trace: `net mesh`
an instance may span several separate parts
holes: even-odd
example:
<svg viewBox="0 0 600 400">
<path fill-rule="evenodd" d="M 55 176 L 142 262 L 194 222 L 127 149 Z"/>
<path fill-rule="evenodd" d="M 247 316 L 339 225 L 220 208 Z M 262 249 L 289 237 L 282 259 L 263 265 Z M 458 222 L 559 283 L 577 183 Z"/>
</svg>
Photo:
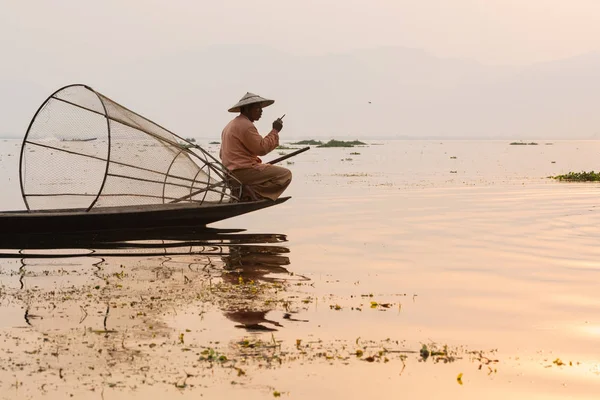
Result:
<svg viewBox="0 0 600 400">
<path fill-rule="evenodd" d="M 229 184 L 233 179 L 222 165 L 203 149 L 198 147 L 192 148 L 189 143 L 153 122 L 120 105 L 103 95 L 84 85 L 73 85 L 61 89 L 48 98 L 33 118 L 22 146 L 21 165 L 20 172 L 23 196 L 29 210 L 58 209 L 89 209 L 101 207 L 127 206 L 191 202 L 198 203 L 223 203 L 239 201 L 239 189 L 232 190 Z"/>
</svg>

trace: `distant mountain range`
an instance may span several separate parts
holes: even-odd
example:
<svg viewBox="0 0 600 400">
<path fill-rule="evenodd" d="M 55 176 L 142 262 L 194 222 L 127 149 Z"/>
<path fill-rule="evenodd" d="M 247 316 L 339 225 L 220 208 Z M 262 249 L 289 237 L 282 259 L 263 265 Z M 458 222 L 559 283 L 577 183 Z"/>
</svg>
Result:
<svg viewBox="0 0 600 400">
<path fill-rule="evenodd" d="M 401 48 L 385 48 L 358 50 L 350 53 L 300 57 L 261 46 L 220 46 L 164 55 L 142 55 L 134 61 L 107 60 L 105 65 L 88 64 L 86 72 L 61 68 L 60 60 L 47 60 L 42 74 L 0 75 L 0 102 L 4 115 L 0 122 L 0 130 L 22 138 L 30 118 L 46 96 L 62 85 L 81 80 L 113 99 L 185 137 L 219 137 L 222 128 L 232 116 L 225 111 L 247 91 L 276 99 L 276 104 L 264 111 L 264 119 L 257 123 L 260 131 L 266 133 L 272 120 L 285 113 L 285 127 L 281 136 L 311 138 L 343 137 L 360 138 L 378 137 L 501 138 L 521 139 L 536 138 L 600 138 L 600 53 L 526 66 L 490 66 L 467 60 L 435 57 L 420 50 Z"/>
</svg>

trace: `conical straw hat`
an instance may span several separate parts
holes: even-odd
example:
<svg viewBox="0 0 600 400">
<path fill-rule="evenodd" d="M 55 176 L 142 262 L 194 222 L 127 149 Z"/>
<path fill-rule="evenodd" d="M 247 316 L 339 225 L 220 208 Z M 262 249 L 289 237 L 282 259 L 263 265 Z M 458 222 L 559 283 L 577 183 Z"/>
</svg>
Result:
<svg viewBox="0 0 600 400">
<path fill-rule="evenodd" d="M 260 103 L 263 108 L 273 104 L 275 100 L 270 100 L 249 92 L 248 92 L 240 99 L 241 100 L 227 111 L 232 112 L 240 112 L 240 108 L 243 106 L 252 104 L 256 103 Z"/>
</svg>

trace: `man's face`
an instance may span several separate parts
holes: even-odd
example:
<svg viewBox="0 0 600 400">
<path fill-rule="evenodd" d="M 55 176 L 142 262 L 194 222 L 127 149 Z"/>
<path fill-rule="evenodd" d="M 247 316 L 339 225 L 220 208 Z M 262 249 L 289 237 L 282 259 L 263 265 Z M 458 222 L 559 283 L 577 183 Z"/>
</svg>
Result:
<svg viewBox="0 0 600 400">
<path fill-rule="evenodd" d="M 260 119 L 262 115 L 262 107 L 261 105 L 257 103 L 250 106 L 249 111 L 250 120 L 252 121 L 256 121 Z"/>
</svg>

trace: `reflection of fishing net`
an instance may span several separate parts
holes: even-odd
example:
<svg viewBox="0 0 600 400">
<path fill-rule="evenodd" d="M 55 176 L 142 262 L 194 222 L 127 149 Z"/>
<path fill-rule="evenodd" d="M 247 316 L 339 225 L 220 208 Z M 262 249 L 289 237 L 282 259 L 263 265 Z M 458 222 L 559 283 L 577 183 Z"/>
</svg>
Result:
<svg viewBox="0 0 600 400">
<path fill-rule="evenodd" d="M 232 191 L 227 183 L 233 179 L 214 157 L 198 146 L 194 152 L 188 142 L 151 121 L 129 110 L 90 88 L 83 85 L 72 85 L 59 90 L 49 97 L 34 116 L 24 140 L 21 152 L 20 174 L 23 197 L 28 209 L 54 209 L 123 206 L 185 202 L 206 203 L 224 203 L 239 200 L 239 190 Z"/>
</svg>

